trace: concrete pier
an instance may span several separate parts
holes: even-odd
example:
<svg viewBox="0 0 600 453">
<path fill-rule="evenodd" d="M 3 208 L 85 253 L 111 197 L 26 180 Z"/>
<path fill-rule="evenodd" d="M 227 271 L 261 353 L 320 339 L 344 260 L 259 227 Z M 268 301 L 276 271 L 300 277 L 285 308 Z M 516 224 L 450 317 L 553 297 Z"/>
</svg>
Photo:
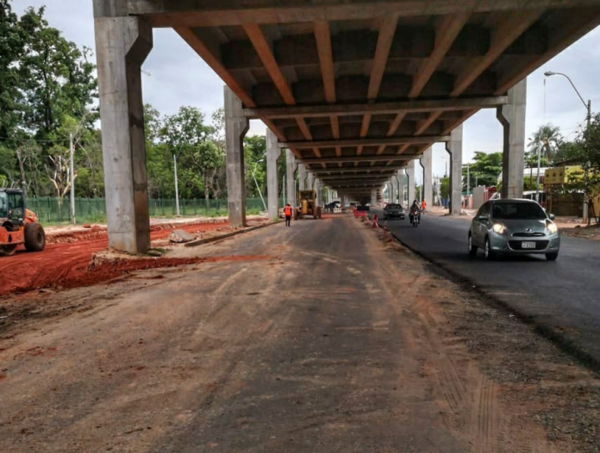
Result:
<svg viewBox="0 0 600 453">
<path fill-rule="evenodd" d="M 243 114 L 243 109 L 241 100 L 237 97 L 229 87 L 225 85 L 224 90 L 224 103 L 226 130 L 226 165 L 228 197 L 229 221 L 230 225 L 236 227 L 246 226 L 246 195 L 245 172 L 243 140 L 246 133 L 249 127 L 249 121 Z"/>
<path fill-rule="evenodd" d="M 277 162 L 281 154 L 281 150 L 276 135 L 269 129 L 267 129 L 266 139 L 267 163 L 267 181 L 268 203 L 268 214 L 270 220 L 278 219 L 279 201 L 279 195 L 278 191 L 279 187 L 278 180 Z"/>
<path fill-rule="evenodd" d="M 433 204 L 433 170 L 432 153 L 432 149 L 430 146 L 423 154 L 421 157 L 421 164 L 423 168 L 423 192 L 422 197 L 426 204 L 429 209 Z"/>
<path fill-rule="evenodd" d="M 407 180 L 408 206 L 409 208 L 416 198 L 416 192 L 415 169 L 415 162 L 413 159 L 408 165 L 405 170 Z"/>
<path fill-rule="evenodd" d="M 462 203 L 462 163 L 463 141 L 463 127 L 461 124 L 451 132 L 451 140 L 446 143 L 446 149 L 450 155 L 450 196 L 449 213 L 452 215 L 458 215 L 461 213 Z"/>
<path fill-rule="evenodd" d="M 134 254 L 146 252 L 150 246 L 150 232 L 146 164 L 146 157 L 141 76 L 141 66 L 153 47 L 152 29 L 144 20 L 136 17 L 95 17 L 96 50 L 102 135 L 102 140 L 109 247 Z M 103 11 L 95 10 L 97 16 Z"/>
<path fill-rule="evenodd" d="M 296 193 L 295 174 L 297 166 L 295 157 L 293 153 L 290 149 L 286 149 L 286 179 L 287 199 L 287 203 L 293 207 L 297 206 Z"/>
<path fill-rule="evenodd" d="M 508 104 L 497 108 L 497 117 L 503 127 L 503 155 L 502 198 L 522 198 L 523 194 L 524 171 L 523 173 L 524 161 L 525 139 L 526 111 L 527 91 L 527 80 L 524 79 L 508 91 Z"/>
</svg>

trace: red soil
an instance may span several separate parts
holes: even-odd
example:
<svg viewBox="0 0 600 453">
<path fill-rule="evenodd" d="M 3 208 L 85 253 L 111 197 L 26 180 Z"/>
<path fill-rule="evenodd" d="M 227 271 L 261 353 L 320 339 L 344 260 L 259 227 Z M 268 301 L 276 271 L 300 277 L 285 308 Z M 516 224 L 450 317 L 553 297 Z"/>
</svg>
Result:
<svg viewBox="0 0 600 453">
<path fill-rule="evenodd" d="M 179 259 L 157 258 L 130 260 L 120 260 L 99 265 L 92 269 L 88 269 L 93 254 L 107 248 L 108 241 L 105 229 L 90 229 L 92 230 L 70 234 L 61 234 L 49 236 L 49 243 L 43 253 L 28 253 L 21 247 L 14 256 L 0 258 L 0 295 L 51 287 L 61 287 L 65 288 L 87 286 L 110 279 L 134 270 L 173 266 L 206 262 L 208 259 L 183 260 Z M 176 226 L 175 228 L 192 233 L 207 231 L 227 227 L 227 223 L 212 223 Z M 159 225 L 152 228 L 151 238 L 153 241 L 167 238 L 174 227 L 170 225 Z M 269 259 L 264 257 L 225 257 L 220 260 L 255 259 Z"/>
</svg>

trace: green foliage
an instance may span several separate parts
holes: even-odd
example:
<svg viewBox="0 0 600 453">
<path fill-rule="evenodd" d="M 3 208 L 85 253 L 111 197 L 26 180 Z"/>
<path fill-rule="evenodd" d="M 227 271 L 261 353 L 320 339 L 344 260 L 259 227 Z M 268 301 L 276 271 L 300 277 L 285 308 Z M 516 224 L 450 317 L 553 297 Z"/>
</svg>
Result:
<svg viewBox="0 0 600 453">
<path fill-rule="evenodd" d="M 440 182 L 440 194 L 443 199 L 445 199 L 449 198 L 450 192 L 450 178 L 448 177 L 443 177 Z"/>
<path fill-rule="evenodd" d="M 497 185 L 499 176 L 502 171 L 502 162 L 503 156 L 502 152 L 487 153 L 479 151 L 476 151 L 473 160 L 469 167 L 470 177 L 470 184 L 469 191 L 472 192 L 473 188 L 479 186 L 484 186 L 488 187 Z M 463 168 L 463 178 L 466 185 L 467 177 L 467 169 L 465 165 Z"/>
</svg>

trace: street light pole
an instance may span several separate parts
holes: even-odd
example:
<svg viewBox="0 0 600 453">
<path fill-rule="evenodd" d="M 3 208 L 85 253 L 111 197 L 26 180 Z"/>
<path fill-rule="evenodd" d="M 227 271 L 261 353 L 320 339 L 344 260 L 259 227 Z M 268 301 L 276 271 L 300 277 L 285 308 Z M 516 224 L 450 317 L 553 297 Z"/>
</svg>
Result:
<svg viewBox="0 0 600 453">
<path fill-rule="evenodd" d="M 591 99 L 586 102 L 568 75 L 561 73 L 550 71 L 548 71 L 543 74 L 547 77 L 550 77 L 555 75 L 559 75 L 564 77 L 568 80 L 582 102 L 587 111 L 587 127 L 585 132 L 586 142 L 586 146 L 588 146 L 589 140 L 589 133 L 591 125 L 592 112 L 591 107 Z M 590 223 L 589 215 L 588 210 L 588 196 L 587 189 L 588 177 L 588 173 L 589 161 L 586 166 L 584 177 L 584 185 L 585 183 L 584 192 L 583 223 Z"/>
</svg>

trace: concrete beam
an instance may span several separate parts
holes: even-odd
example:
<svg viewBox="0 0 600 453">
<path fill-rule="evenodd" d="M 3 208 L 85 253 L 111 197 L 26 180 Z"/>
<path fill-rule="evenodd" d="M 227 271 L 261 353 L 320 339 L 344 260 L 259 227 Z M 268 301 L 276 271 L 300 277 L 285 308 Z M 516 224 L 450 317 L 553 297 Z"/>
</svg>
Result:
<svg viewBox="0 0 600 453">
<path fill-rule="evenodd" d="M 407 161 L 407 156 L 393 155 L 370 156 L 368 155 L 361 155 L 357 156 L 332 157 L 312 158 L 303 158 L 302 162 L 307 165 L 310 165 L 326 163 L 373 162 L 380 162 L 403 161 Z"/>
<path fill-rule="evenodd" d="M 395 174 L 395 170 L 383 173 L 370 173 L 347 175 L 343 174 L 333 175 L 323 175 L 318 178 L 325 182 L 333 180 L 337 181 L 344 180 L 350 180 L 359 178 L 364 177 L 373 177 L 385 179 L 389 179 L 390 174 Z"/>
<path fill-rule="evenodd" d="M 462 164 L 463 142 L 463 126 L 461 125 L 451 132 L 451 140 L 446 143 L 446 149 L 450 155 L 450 215 L 460 215 L 462 206 Z M 521 174 L 523 173 L 521 168 Z"/>
<path fill-rule="evenodd" d="M 249 23 L 274 24 L 305 22 L 363 20 L 384 18 L 396 14 L 402 17 L 455 14 L 467 11 L 474 13 L 513 10 L 522 9 L 525 3 L 528 8 L 567 8 L 572 4 L 563 0 L 501 0 L 477 2 L 470 8 L 466 2 L 451 0 L 421 1 L 391 0 L 359 0 L 350 2 L 343 0 L 333 0 L 325 2 L 309 1 L 300 3 L 296 0 L 180 0 L 176 2 L 149 0 L 128 0 L 128 10 L 130 15 L 147 15 L 155 27 L 171 27 L 182 25 L 200 27 L 217 26 L 237 26 Z M 578 5 L 582 7 L 600 5 L 600 0 L 579 0 Z"/>
<path fill-rule="evenodd" d="M 522 198 L 523 194 L 523 178 L 525 139 L 526 106 L 527 96 L 527 78 L 509 90 L 509 104 L 505 106 L 498 108 L 497 117 L 503 127 L 503 171 L 502 198 Z"/>
<path fill-rule="evenodd" d="M 128 0 L 93 0 L 93 12 L 95 18 L 104 17 L 124 17 L 128 15 Z"/>
<path fill-rule="evenodd" d="M 353 139 L 324 140 L 302 141 L 297 141 L 284 143 L 280 143 L 279 147 L 286 148 L 304 149 L 311 148 L 333 148 L 337 146 L 342 147 L 367 146 L 414 144 L 424 144 L 432 142 L 443 142 L 448 140 L 450 136 L 444 135 L 436 135 L 424 136 L 409 136 L 397 137 L 375 138 Z"/>
<path fill-rule="evenodd" d="M 95 25 L 96 49 L 102 134 L 102 140 L 109 247 L 134 254 L 144 253 L 150 248 L 150 233 L 146 165 L 146 157 L 141 74 L 141 66 L 153 46 L 152 30 L 144 20 L 133 17 L 96 17 Z M 105 7 L 111 2 L 102 2 Z M 112 1 L 111 6 L 119 5 Z"/>
<path fill-rule="evenodd" d="M 493 31 L 491 45 L 486 55 L 478 59 L 472 64 L 466 66 L 456 79 L 454 88 L 451 93 L 451 97 L 456 97 L 462 95 L 477 78 L 497 60 L 499 56 L 536 21 L 537 21 L 546 10 L 542 8 L 536 9 L 518 10 L 506 15 Z"/>
<path fill-rule="evenodd" d="M 400 167 L 404 167 L 406 163 L 402 163 L 395 165 L 376 165 L 372 166 L 352 167 L 324 168 L 317 168 L 313 170 L 317 175 L 321 175 L 342 173 L 346 173 L 350 174 L 354 173 L 373 172 L 381 172 L 383 173 L 392 172 Z"/>
<path fill-rule="evenodd" d="M 367 113 L 376 114 L 396 114 L 403 112 L 458 111 L 477 108 L 494 108 L 506 104 L 509 99 L 505 96 L 495 96 L 491 97 L 443 99 L 439 100 L 417 100 L 397 102 L 361 103 L 329 105 L 303 105 L 283 107 L 263 108 L 248 108 L 244 110 L 244 115 L 251 119 L 266 118 L 294 118 L 299 116 L 307 118 L 314 117 L 328 117 L 334 115 L 345 116 L 362 115 Z"/>
<path fill-rule="evenodd" d="M 278 180 L 278 175 L 277 162 L 281 154 L 281 150 L 278 145 L 278 140 L 274 133 L 269 129 L 267 129 L 266 139 L 267 167 L 267 183 L 268 205 L 268 211 L 269 219 L 273 220 L 279 218 L 278 210 L 279 206 L 279 195 L 278 191 L 279 187 Z"/>
<path fill-rule="evenodd" d="M 242 102 L 228 86 L 224 86 L 224 92 L 225 102 L 224 102 L 226 134 L 226 166 L 228 198 L 228 212 L 230 225 L 236 227 L 241 227 L 246 225 L 246 195 L 245 170 L 243 140 L 245 135 L 249 128 L 249 120 L 242 115 Z"/>
</svg>

